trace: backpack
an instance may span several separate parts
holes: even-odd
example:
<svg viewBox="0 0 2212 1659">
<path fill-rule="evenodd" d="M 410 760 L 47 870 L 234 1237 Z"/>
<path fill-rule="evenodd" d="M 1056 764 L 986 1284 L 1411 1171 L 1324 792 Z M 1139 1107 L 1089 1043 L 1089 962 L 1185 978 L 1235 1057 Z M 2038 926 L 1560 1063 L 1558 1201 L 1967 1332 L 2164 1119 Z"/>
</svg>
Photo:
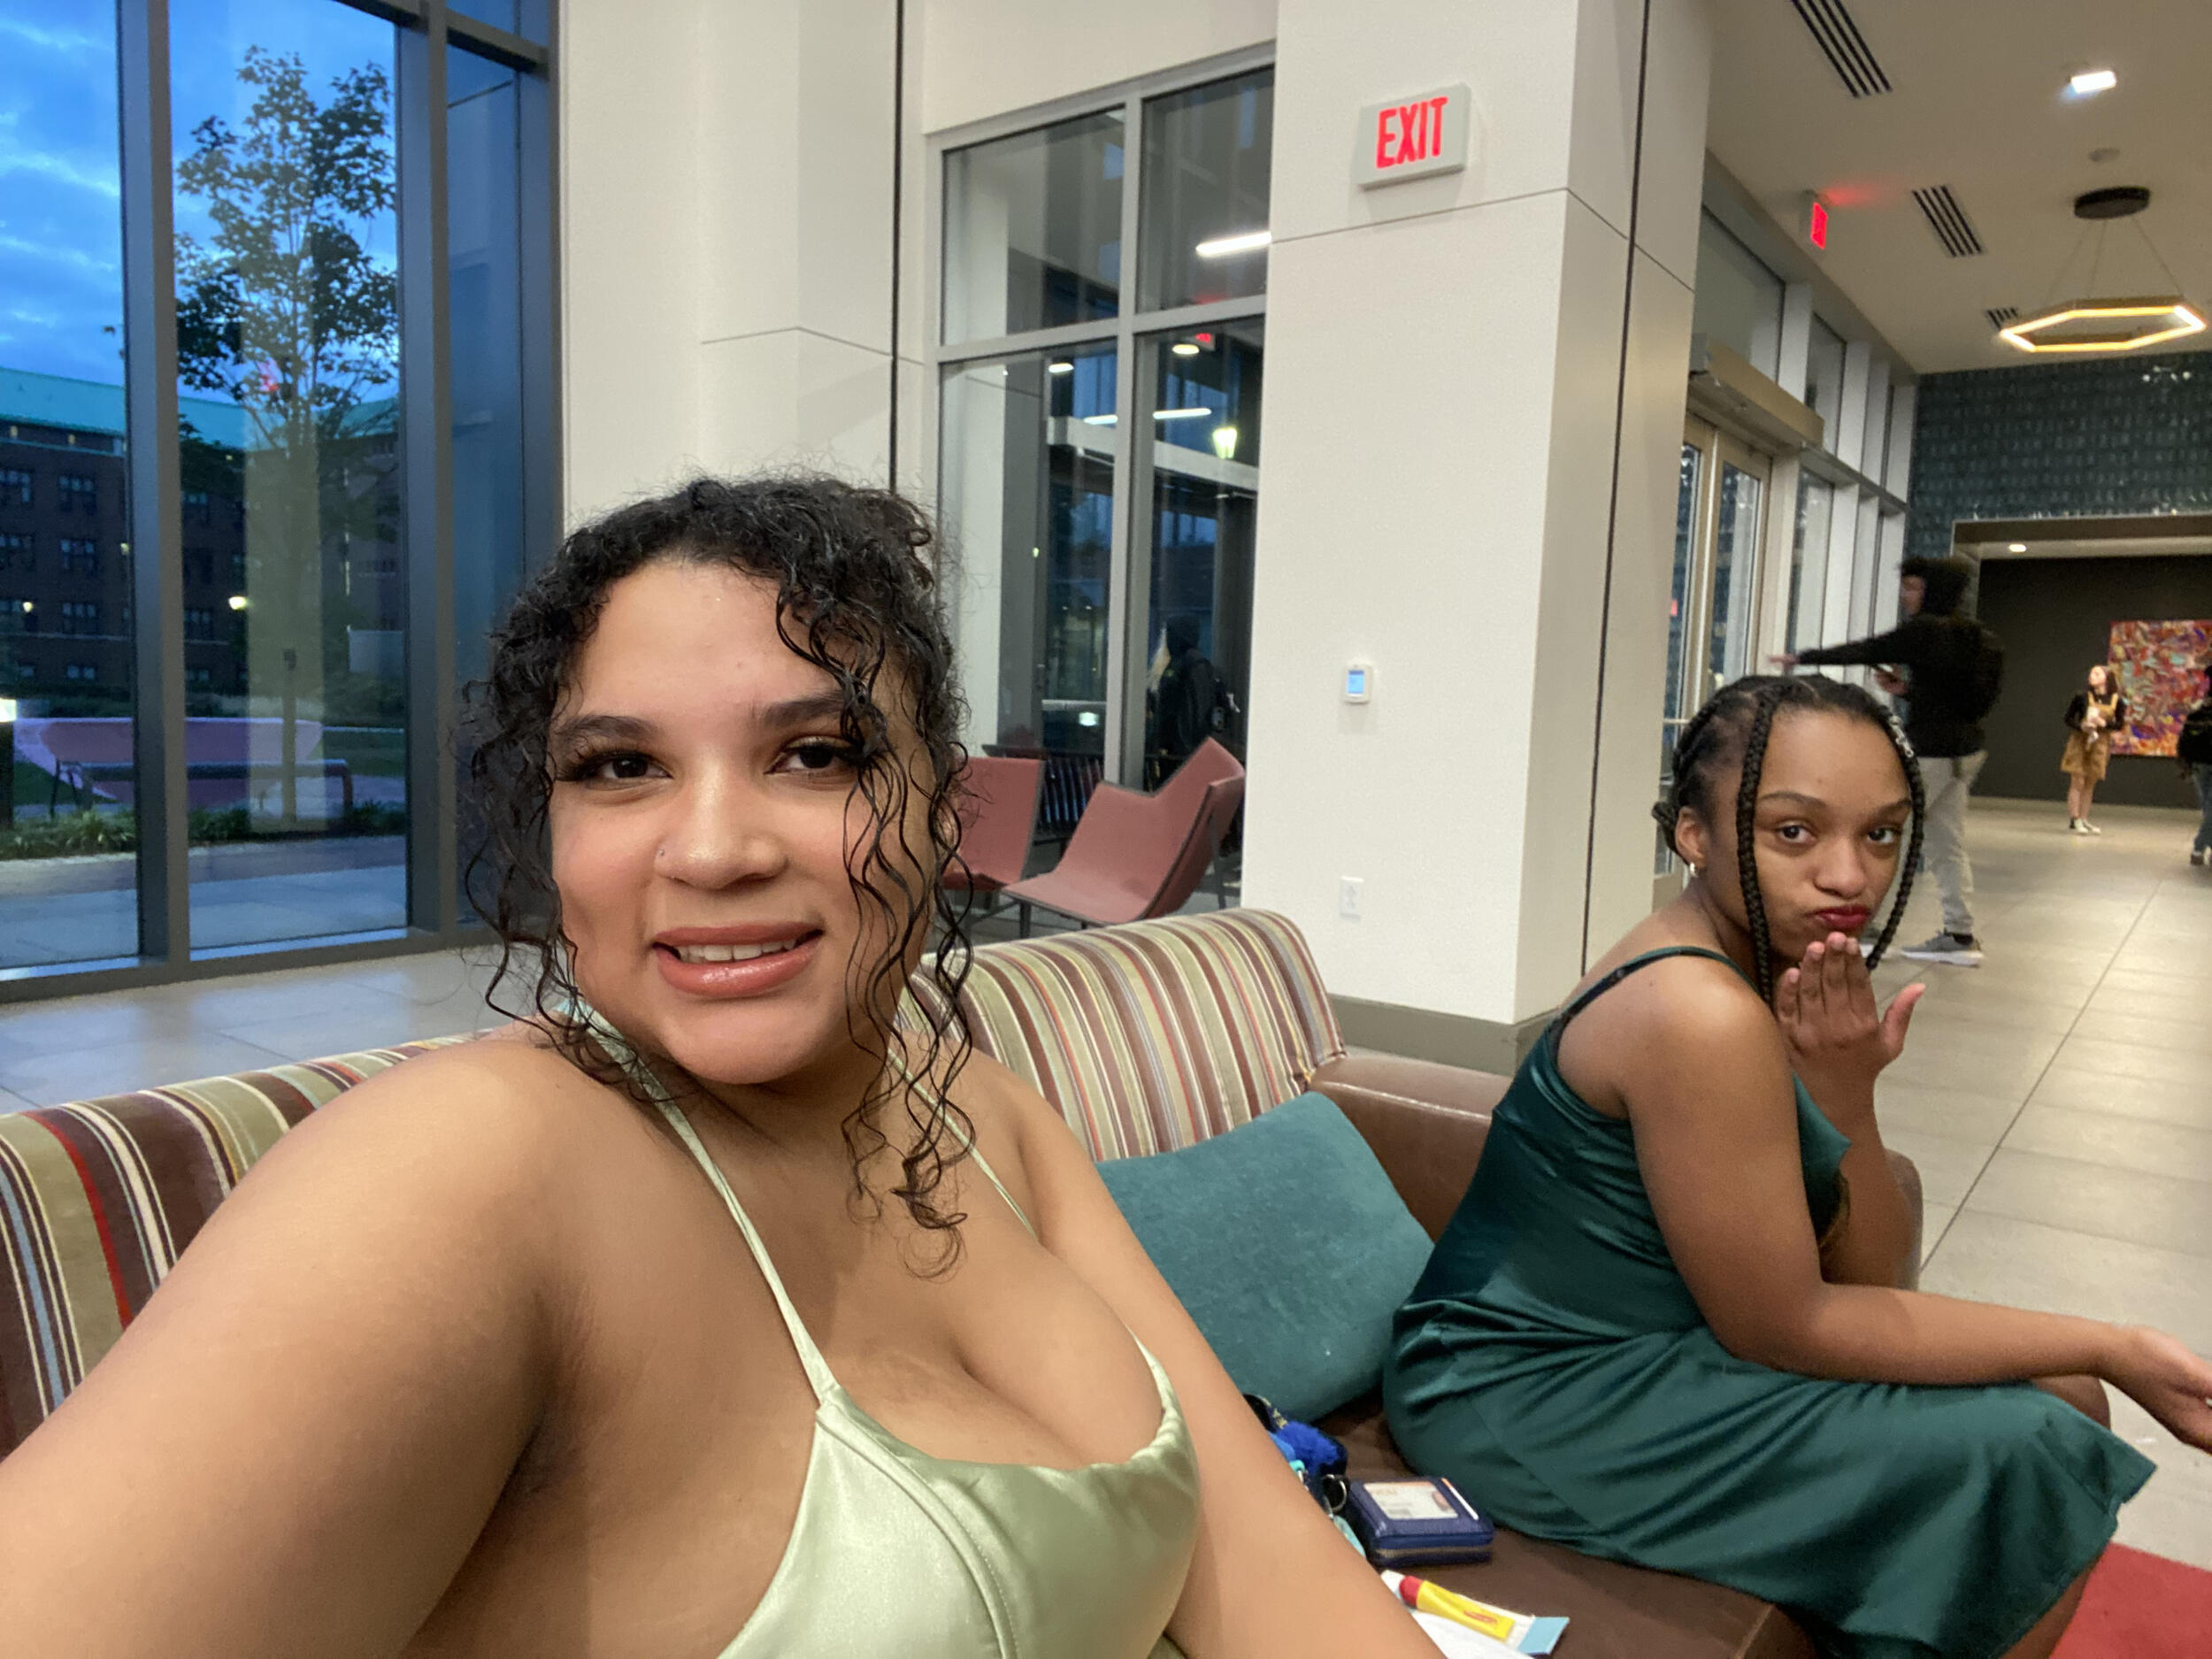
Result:
<svg viewBox="0 0 2212 1659">
<path fill-rule="evenodd" d="M 1977 633 L 1976 646 L 1959 711 L 1967 722 L 1979 724 L 1993 711 L 2001 694 L 2006 664 L 2005 648 L 1999 637 L 1987 626 L 1970 618 L 1961 618 Z"/>
</svg>

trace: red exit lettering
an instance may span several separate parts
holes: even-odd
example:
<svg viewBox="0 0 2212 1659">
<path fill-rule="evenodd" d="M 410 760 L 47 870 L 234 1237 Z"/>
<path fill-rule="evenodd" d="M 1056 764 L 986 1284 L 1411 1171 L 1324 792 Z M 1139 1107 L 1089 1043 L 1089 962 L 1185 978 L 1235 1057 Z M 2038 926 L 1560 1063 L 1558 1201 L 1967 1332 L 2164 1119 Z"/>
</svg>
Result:
<svg viewBox="0 0 2212 1659">
<path fill-rule="evenodd" d="M 1399 106 L 1388 106 L 1378 112 L 1374 165 L 1379 171 L 1429 159 L 1441 154 L 1443 113 L 1449 99 L 1444 96 Z"/>
</svg>

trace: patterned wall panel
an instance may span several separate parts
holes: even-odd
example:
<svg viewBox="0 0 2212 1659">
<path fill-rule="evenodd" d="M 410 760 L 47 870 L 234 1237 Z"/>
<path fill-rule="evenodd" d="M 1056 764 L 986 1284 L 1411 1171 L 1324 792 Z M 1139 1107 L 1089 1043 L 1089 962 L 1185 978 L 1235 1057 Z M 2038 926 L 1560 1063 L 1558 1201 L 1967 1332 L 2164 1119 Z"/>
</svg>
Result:
<svg viewBox="0 0 2212 1659">
<path fill-rule="evenodd" d="M 1949 550 L 1953 523 L 1960 519 L 2212 511 L 2212 351 L 1932 374 L 1918 381 L 1908 552 L 1937 557 Z"/>
</svg>

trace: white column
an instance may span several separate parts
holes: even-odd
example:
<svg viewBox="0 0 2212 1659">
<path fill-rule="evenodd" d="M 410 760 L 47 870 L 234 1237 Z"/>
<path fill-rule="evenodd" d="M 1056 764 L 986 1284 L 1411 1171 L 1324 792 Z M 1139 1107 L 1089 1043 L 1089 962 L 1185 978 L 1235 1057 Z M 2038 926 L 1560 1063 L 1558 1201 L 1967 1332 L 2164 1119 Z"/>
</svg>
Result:
<svg viewBox="0 0 2212 1659">
<path fill-rule="evenodd" d="M 605 0 L 565 7 L 562 65 L 565 478 L 572 520 L 703 468 L 728 473 L 800 464 L 880 482 L 889 457 L 894 0 Z M 918 365 L 902 396 L 919 394 Z"/>
<path fill-rule="evenodd" d="M 1245 897 L 1298 920 L 1338 995 L 1499 1025 L 1553 1006 L 1580 972 L 1586 901 L 1596 897 L 1595 948 L 1647 905 L 1670 563 L 1701 172 L 1709 27 L 1697 0 L 1655 0 L 1652 11 L 1624 423 L 1618 420 L 1642 4 L 1623 0 L 1525 7 L 1414 0 L 1387 20 L 1324 0 L 1284 0 L 1279 9 L 1265 489 L 1261 494 Z M 1351 180 L 1355 120 L 1363 104 L 1463 81 L 1473 89 L 1475 154 L 1466 172 L 1361 192 Z M 1341 666 L 1355 658 L 1376 664 L 1372 702 L 1340 701 Z M 1339 880 L 1363 879 L 1362 918 L 1338 916 Z M 1587 879 L 1594 768 L 1598 795 L 1595 884 Z M 1611 620 L 1602 625 L 1609 527 L 1613 533 Z M 1619 507 L 1609 498 L 1617 427 L 1621 442 Z M 1598 701 L 1601 651 L 1606 699 L 1601 745 Z"/>
<path fill-rule="evenodd" d="M 895 6 L 891 0 L 724 0 L 701 11 L 702 256 L 699 338 L 702 450 L 710 467 L 732 472 L 797 463 L 879 483 L 886 477 L 889 431 L 892 176 Z"/>
</svg>

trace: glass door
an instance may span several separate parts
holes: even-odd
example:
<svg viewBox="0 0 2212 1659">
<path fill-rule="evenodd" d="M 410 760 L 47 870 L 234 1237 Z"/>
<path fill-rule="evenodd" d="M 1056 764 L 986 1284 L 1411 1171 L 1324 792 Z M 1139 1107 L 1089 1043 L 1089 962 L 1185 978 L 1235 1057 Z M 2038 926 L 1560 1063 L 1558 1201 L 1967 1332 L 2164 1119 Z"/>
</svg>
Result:
<svg viewBox="0 0 2212 1659">
<path fill-rule="evenodd" d="M 1771 476 L 1770 459 L 1694 418 L 1686 424 L 1681 457 L 1669 623 L 1668 664 L 1663 724 L 1661 791 L 1671 786 L 1673 745 L 1689 719 L 1716 689 L 1752 671 L 1756 640 L 1766 493 Z M 1663 838 L 1656 849 L 1657 895 L 1662 900 L 1676 888 L 1677 861 Z"/>
</svg>

